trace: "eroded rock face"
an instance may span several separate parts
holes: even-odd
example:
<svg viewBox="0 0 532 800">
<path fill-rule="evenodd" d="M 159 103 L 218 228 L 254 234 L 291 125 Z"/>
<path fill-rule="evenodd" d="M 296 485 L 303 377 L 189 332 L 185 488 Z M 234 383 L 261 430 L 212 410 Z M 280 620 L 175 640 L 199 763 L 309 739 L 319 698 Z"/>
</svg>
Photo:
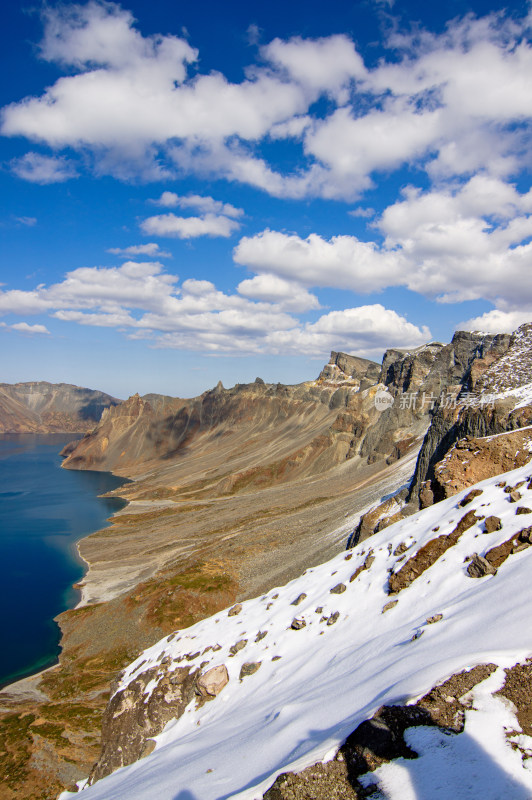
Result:
<svg viewBox="0 0 532 800">
<path fill-rule="evenodd" d="M 131 764 L 148 754 L 153 748 L 151 737 L 161 733 L 167 722 L 180 717 L 195 694 L 198 670 L 190 671 L 189 666 L 169 671 L 158 679 L 158 683 L 149 696 L 146 690 L 149 682 L 161 675 L 159 668 L 152 668 L 140 674 L 124 688 L 118 691 L 111 699 L 105 711 L 102 724 L 102 750 L 100 758 L 90 773 L 89 783 L 92 784 L 120 767 Z"/>
<path fill-rule="evenodd" d="M 348 547 L 353 547 L 358 543 L 363 541 L 373 534 L 404 518 L 404 509 L 407 490 L 402 491 L 362 515 L 355 529 L 351 535 L 348 542 Z"/>
<path fill-rule="evenodd" d="M 449 492 L 444 488 L 450 481 L 449 477 L 437 474 L 438 467 L 454 445 L 461 440 L 476 439 L 517 430 L 530 424 L 532 417 L 532 407 L 515 408 L 516 399 L 500 397 L 491 404 L 479 407 L 468 406 L 458 397 L 457 407 L 437 407 L 419 454 L 410 499 L 417 498 L 424 482 L 431 481 L 436 501 L 484 478 L 518 466 L 515 462 L 508 465 L 503 460 L 510 460 L 502 442 L 496 443 L 486 461 L 497 460 L 496 471 L 480 476 Z M 457 333 L 453 339 L 462 341 L 462 351 L 464 336 L 477 337 L 477 347 L 470 360 L 461 384 L 461 392 L 470 391 L 478 397 L 512 390 L 530 383 L 532 376 L 532 324 L 528 323 L 522 326 L 511 335 L 483 336 L 475 333 L 471 334 Z"/>
</svg>

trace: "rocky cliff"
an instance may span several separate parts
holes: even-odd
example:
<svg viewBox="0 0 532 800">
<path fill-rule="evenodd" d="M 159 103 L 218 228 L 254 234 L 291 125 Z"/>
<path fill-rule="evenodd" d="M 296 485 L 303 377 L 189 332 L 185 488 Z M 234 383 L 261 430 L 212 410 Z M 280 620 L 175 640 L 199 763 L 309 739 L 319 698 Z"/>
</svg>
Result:
<svg viewBox="0 0 532 800">
<path fill-rule="evenodd" d="M 487 348 L 483 348 L 478 359 L 472 362 L 469 368 L 469 379 L 452 403 L 438 402 L 420 452 L 410 496 L 417 497 L 423 485 L 434 480 L 435 467 L 446 455 L 456 442 L 466 437 L 482 437 L 514 430 L 528 425 L 532 417 L 532 324 L 528 322 L 511 335 L 492 337 Z"/>
<path fill-rule="evenodd" d="M 527 456 L 526 435 L 510 432 L 528 428 L 532 419 L 532 324 L 527 323 L 512 334 L 491 335 L 457 332 L 449 346 L 441 346 L 427 375 L 436 388 L 439 381 L 442 387 L 434 395 L 433 407 L 430 411 L 430 422 L 419 453 L 410 490 L 387 500 L 364 514 L 350 540 L 351 544 L 364 539 L 407 514 L 445 498 L 478 481 L 520 465 Z M 404 361 L 394 361 L 386 367 L 387 353 L 383 367 L 393 379 L 393 383 L 408 387 L 409 376 L 422 368 L 416 358 L 405 368 Z"/>
<path fill-rule="evenodd" d="M 0 384 L 0 433 L 41 433 L 64 432 L 84 432 L 91 429 L 99 420 L 104 410 L 121 402 L 102 392 L 66 384 L 53 384 L 46 382 L 29 382 L 13 384 Z"/>
</svg>

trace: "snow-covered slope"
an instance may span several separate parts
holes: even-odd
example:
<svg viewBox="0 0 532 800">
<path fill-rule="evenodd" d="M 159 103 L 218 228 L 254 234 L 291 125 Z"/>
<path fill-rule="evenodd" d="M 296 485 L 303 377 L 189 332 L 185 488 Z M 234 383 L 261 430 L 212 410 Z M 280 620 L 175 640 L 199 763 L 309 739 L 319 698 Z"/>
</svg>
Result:
<svg viewBox="0 0 532 800">
<path fill-rule="evenodd" d="M 202 673 L 223 663 L 230 680 L 217 697 L 199 707 L 193 699 L 179 720 L 168 722 L 151 754 L 84 789 L 87 800 L 215 800 L 260 798 L 280 772 L 300 769 L 331 757 L 348 735 L 383 704 L 410 702 L 458 670 L 489 662 L 506 668 L 532 655 L 532 630 L 528 600 L 532 570 L 532 546 L 521 542 L 492 576 L 471 578 L 467 570 L 473 554 L 483 555 L 532 524 L 532 469 L 529 465 L 476 485 L 483 491 L 464 507 L 459 505 L 470 489 L 387 528 L 364 543 L 262 597 L 245 602 L 240 613 L 222 612 L 146 650 L 126 671 L 116 692 L 122 691 L 137 675 L 157 666 L 162 676 L 174 667 L 200 667 Z M 505 679 L 501 668 L 475 690 L 473 708 L 467 712 L 466 728 L 471 756 L 469 780 L 438 780 L 462 737 L 446 737 L 436 729 L 412 729 L 411 736 L 422 755 L 407 774 L 397 761 L 371 774 L 370 782 L 380 781 L 390 799 L 532 797 L 532 774 L 505 736 L 505 726 L 519 736 L 518 722 L 508 705 L 491 695 Z M 416 578 L 414 567 L 405 588 L 389 594 L 389 572 L 397 573 L 428 542 L 452 534 L 467 513 L 471 527 L 450 537 L 455 542 Z M 484 518 L 494 515 L 500 519 L 502 528 L 486 534 Z M 503 791 L 492 775 L 495 771 L 509 780 L 510 793 Z M 240 679 L 243 664 L 261 664 L 254 673 Z M 158 683 L 155 677 L 147 686 L 145 701 Z M 525 752 L 532 742 L 521 734 L 520 743 Z M 503 490 L 520 484 L 517 497 Z M 234 656 L 229 648 L 245 640 Z M 443 618 L 430 624 L 426 620 L 440 614 Z M 303 628 L 292 624 L 295 618 L 304 622 Z M 426 791 L 415 790 L 430 779 Z M 485 770 L 486 757 L 494 769 Z M 392 599 L 398 602 L 383 612 Z"/>
<path fill-rule="evenodd" d="M 518 389 L 530 383 L 530 379 L 532 368 L 532 323 L 525 323 L 516 330 L 512 335 L 508 351 L 494 362 L 485 372 L 478 382 L 477 389 L 486 393 L 490 392 L 503 394 L 509 390 Z"/>
</svg>

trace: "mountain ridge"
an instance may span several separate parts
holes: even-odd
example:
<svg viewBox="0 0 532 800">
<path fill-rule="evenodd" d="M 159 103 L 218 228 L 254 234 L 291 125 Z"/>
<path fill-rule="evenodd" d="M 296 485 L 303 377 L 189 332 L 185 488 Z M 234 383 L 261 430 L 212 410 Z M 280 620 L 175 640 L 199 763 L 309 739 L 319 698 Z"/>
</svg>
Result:
<svg viewBox="0 0 532 800">
<path fill-rule="evenodd" d="M 475 411 L 457 403 L 496 362 L 510 353 L 511 337 L 458 332 L 450 344 L 432 343 L 413 350 L 387 350 L 381 365 L 334 351 L 318 378 L 293 387 L 257 381 L 225 389 L 222 384 L 190 400 L 152 394 L 133 397 L 105 411 L 95 426 L 65 450 L 65 467 L 111 470 L 134 480 L 115 492 L 128 500 L 128 506 L 112 518 L 112 526 L 81 541 L 78 547 L 89 568 L 81 583 L 82 601 L 77 609 L 60 616 L 63 650 L 59 664 L 36 683 L 46 700 L 22 700 L 0 693 L 5 707 L 17 721 L 24 712 L 43 723 L 30 722 L 22 739 L 24 752 L 46 752 L 47 785 L 59 788 L 87 776 L 98 756 L 96 739 L 110 681 L 142 651 L 177 628 L 184 629 L 237 603 L 257 597 L 340 554 L 365 513 L 374 514 L 376 524 L 367 526 L 368 535 L 399 518 L 405 525 L 429 493 L 425 478 L 408 503 L 406 497 L 423 439 L 435 435 L 443 396 L 457 401 L 455 420 Z M 529 405 L 520 376 L 514 400 L 499 398 L 500 427 L 506 431 L 512 412 L 524 438 Z M 500 466 L 513 466 L 523 439 L 506 444 Z M 477 480 L 476 447 L 469 452 L 465 486 Z M 458 478 L 459 452 L 447 462 L 457 491 L 465 488 Z M 25 786 L 39 785 L 43 773 L 26 768 Z M 484 446 L 485 463 L 495 462 L 496 442 Z M 393 513 L 381 516 L 379 504 L 384 498 Z M 525 358 L 530 346 L 524 339 L 520 359 Z M 72 707 L 83 709 L 77 722 L 71 713 Z M 49 731 L 43 751 L 42 730 Z M 379 405 L 377 395 L 385 397 L 385 406 Z M 519 391 L 523 407 L 517 410 Z"/>
</svg>

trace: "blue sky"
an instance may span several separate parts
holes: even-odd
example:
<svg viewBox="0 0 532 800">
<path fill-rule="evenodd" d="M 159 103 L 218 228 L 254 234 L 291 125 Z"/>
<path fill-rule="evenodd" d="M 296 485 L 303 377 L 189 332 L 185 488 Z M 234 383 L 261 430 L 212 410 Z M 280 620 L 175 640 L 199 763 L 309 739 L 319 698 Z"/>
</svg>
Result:
<svg viewBox="0 0 532 800">
<path fill-rule="evenodd" d="M 0 212 L 0 313 L 1 381 L 51 380 L 87 385 L 124 397 L 136 391 L 192 396 L 222 380 L 226 386 L 260 377 L 270 381 L 298 382 L 315 376 L 333 348 L 380 360 L 386 346 L 413 347 L 432 339 L 448 341 L 456 328 L 510 331 L 532 318 L 532 192 L 530 187 L 532 94 L 532 14 L 528 3 L 383 1 L 271 2 L 262 4 L 205 2 L 136 2 L 9 4 L 4 11 L 0 54 L 4 62 L 0 125 L 2 204 Z"/>
</svg>

